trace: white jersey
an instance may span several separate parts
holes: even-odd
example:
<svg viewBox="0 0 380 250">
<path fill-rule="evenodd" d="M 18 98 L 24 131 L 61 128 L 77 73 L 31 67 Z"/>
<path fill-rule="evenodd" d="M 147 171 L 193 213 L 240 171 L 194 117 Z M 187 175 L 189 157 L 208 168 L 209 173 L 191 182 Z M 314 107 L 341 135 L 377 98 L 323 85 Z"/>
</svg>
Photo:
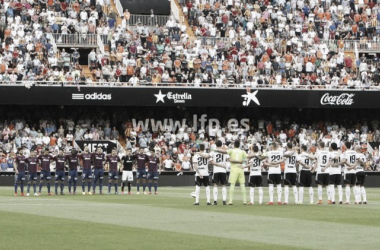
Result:
<svg viewBox="0 0 380 250">
<path fill-rule="evenodd" d="M 315 155 L 317 158 L 317 168 L 316 170 L 317 174 L 322 174 L 326 173 L 328 174 L 330 170 L 329 169 L 329 168 L 324 171 L 326 172 L 322 172 L 322 168 L 323 168 L 328 164 L 329 160 L 329 150 L 325 149 L 321 149 L 323 150 L 318 150 Z"/>
<path fill-rule="evenodd" d="M 309 154 L 305 152 L 302 152 L 301 154 L 297 156 L 297 162 L 300 162 L 309 167 L 313 166 L 312 165 L 313 160 L 312 162 L 312 160 L 308 158 Z M 304 166 L 300 164 L 299 166 L 299 170 L 301 170 L 310 171 L 311 169 L 304 168 Z"/>
<path fill-rule="evenodd" d="M 213 152 L 210 153 L 211 159 L 212 157 L 213 162 L 220 164 L 223 164 L 225 167 L 228 157 L 229 159 L 229 155 L 228 154 L 224 154 L 213 151 Z M 213 173 L 226 173 L 226 169 L 215 165 L 213 167 Z"/>
<path fill-rule="evenodd" d="M 250 168 L 250 176 L 261 176 L 262 160 L 261 160 L 257 157 L 253 157 L 250 162 L 254 163 L 253 164 Z"/>
<path fill-rule="evenodd" d="M 283 152 L 279 150 L 276 150 L 272 151 L 268 151 L 267 154 L 267 159 L 268 163 L 276 162 L 281 160 L 283 157 Z M 279 163 L 277 166 L 273 166 L 269 167 L 268 174 L 281 174 L 281 168 Z"/>
<path fill-rule="evenodd" d="M 209 176 L 208 168 L 209 160 L 206 158 L 201 157 L 199 154 L 195 154 L 193 158 L 193 163 L 198 165 L 197 166 L 198 170 L 195 175 L 195 176 L 199 176 L 198 173 L 198 171 L 203 176 Z"/>
<path fill-rule="evenodd" d="M 356 166 L 356 173 L 361 172 L 362 172 L 364 171 L 364 167 L 366 162 L 366 158 L 364 154 L 360 153 L 357 153 L 356 155 L 356 159 L 360 159 L 363 163 L 363 165 L 359 163 Z"/>
<path fill-rule="evenodd" d="M 334 151 L 329 153 L 329 159 L 332 160 L 332 164 L 335 164 L 341 162 L 341 153 L 338 151 Z M 336 166 L 338 167 L 334 167 L 330 166 L 330 175 L 337 174 L 341 174 L 341 165 Z M 334 158 L 339 157 L 336 159 Z"/>
<path fill-rule="evenodd" d="M 356 162 L 356 158 L 357 154 L 356 151 L 352 150 L 347 150 L 342 154 L 343 159 L 346 159 L 346 162 L 350 164 L 351 165 L 355 163 Z M 356 170 L 355 169 L 347 170 L 348 165 L 345 165 L 344 169 L 344 173 L 347 174 L 355 174 L 356 172 Z"/>
<path fill-rule="evenodd" d="M 295 173 L 297 172 L 296 167 L 297 156 L 296 152 L 292 151 L 288 151 L 284 153 L 286 154 L 284 155 L 288 155 L 285 162 L 285 168 L 284 173 Z"/>
</svg>

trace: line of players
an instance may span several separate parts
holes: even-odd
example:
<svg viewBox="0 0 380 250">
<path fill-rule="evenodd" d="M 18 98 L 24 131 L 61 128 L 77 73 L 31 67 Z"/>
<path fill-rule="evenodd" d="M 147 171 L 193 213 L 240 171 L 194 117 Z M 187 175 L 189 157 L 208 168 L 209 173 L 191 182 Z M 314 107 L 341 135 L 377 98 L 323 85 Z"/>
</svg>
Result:
<svg viewBox="0 0 380 250">
<path fill-rule="evenodd" d="M 218 197 L 218 185 L 222 185 L 223 205 L 227 205 L 227 193 L 226 189 L 227 179 L 227 169 L 229 164 L 235 163 L 240 163 L 242 169 L 249 168 L 250 172 L 249 178 L 250 194 L 250 205 L 254 204 L 255 187 L 258 189 L 259 199 L 259 204 L 263 204 L 263 188 L 262 169 L 268 169 L 269 199 L 268 205 L 274 205 L 274 188 L 276 185 L 277 191 L 277 203 L 285 205 L 289 203 L 289 191 L 292 186 L 295 204 L 303 204 L 304 189 L 308 187 L 310 204 L 314 204 L 314 191 L 312 187 L 312 173 L 316 171 L 316 183 L 318 187 L 318 202 L 315 204 L 323 204 L 323 187 L 326 187 L 327 199 L 327 204 L 335 204 L 335 186 L 338 190 L 339 204 L 343 204 L 342 174 L 343 172 L 343 182 L 345 186 L 345 204 L 350 204 L 351 191 L 350 187 L 353 186 L 354 198 L 355 204 L 367 204 L 366 191 L 364 186 L 365 180 L 366 157 L 362 153 L 362 148 L 358 145 L 353 147 L 350 142 L 345 142 L 346 151 L 342 152 L 338 147 L 336 143 L 332 143 L 328 149 L 323 142 L 320 142 L 315 153 L 310 153 L 306 146 L 296 147 L 289 143 L 285 149 L 280 148 L 276 143 L 271 143 L 271 150 L 265 153 L 260 153 L 258 147 L 254 146 L 249 154 L 243 153 L 242 159 L 238 160 L 230 158 L 231 150 L 226 151 L 221 149 L 222 143 L 218 140 L 216 143 L 217 148 L 209 154 L 205 153 L 203 145 L 200 146 L 200 152 L 195 154 L 193 161 L 196 172 L 196 177 L 195 181 L 196 189 L 192 196 L 196 197 L 195 205 L 199 205 L 199 198 L 200 186 L 204 184 L 206 191 L 207 205 L 211 205 L 210 196 L 208 164 L 213 165 L 213 172 L 212 181 L 214 185 L 213 193 L 214 205 L 217 205 Z M 240 185 L 242 189 L 243 199 L 243 204 L 247 204 L 245 192 L 245 178 L 240 178 Z M 283 180 L 285 195 L 282 203 L 282 177 L 280 163 L 285 162 L 284 176 Z M 234 185 L 236 180 L 231 181 L 231 174 L 229 183 Z M 228 204 L 232 205 L 232 197 L 230 197 Z M 240 147 L 237 141 L 235 148 Z"/>
<path fill-rule="evenodd" d="M 161 172 L 161 164 L 160 160 L 152 150 L 150 155 L 145 154 L 142 148 L 137 154 L 132 155 L 131 150 L 127 150 L 126 155 L 120 158 L 114 148 L 111 154 L 105 155 L 100 147 L 95 153 L 90 153 L 87 146 L 82 153 L 78 153 L 74 148 L 67 156 L 61 151 L 56 156 L 50 155 L 49 150 L 45 150 L 43 154 L 37 156 L 35 151 L 32 150 L 29 157 L 25 157 L 21 149 L 15 159 L 15 196 L 17 196 L 18 187 L 20 186 L 21 196 L 24 196 L 24 187 L 27 175 L 27 196 L 29 196 L 31 187 L 33 187 L 34 195 L 37 196 L 41 195 L 42 188 L 46 183 L 48 195 L 52 195 L 50 183 L 51 177 L 50 164 L 55 161 L 55 195 L 64 195 L 64 187 L 66 166 L 68 166 L 68 185 L 69 193 L 75 195 L 77 186 L 78 176 L 78 166 L 82 167 L 82 195 L 86 194 L 90 195 L 95 194 L 98 181 L 99 183 L 99 193 L 103 195 L 103 189 L 104 169 L 108 165 L 109 173 L 108 193 L 109 195 L 114 184 L 115 194 L 118 194 L 118 172 L 122 170 L 122 182 L 121 189 L 123 195 L 125 184 L 128 184 L 128 194 L 132 194 L 131 189 L 131 185 L 133 181 L 133 163 L 137 162 L 136 182 L 137 184 L 137 194 L 139 194 L 140 181 L 142 180 L 144 194 L 146 194 L 146 179 L 148 179 L 149 195 L 153 184 L 156 195 L 157 193 L 159 175 Z M 37 194 L 37 174 L 39 165 L 41 166 L 39 186 L 39 191 Z M 87 193 L 86 190 L 86 182 L 87 184 Z M 60 192 L 57 191 L 60 187 Z M 121 164 L 120 168 L 117 166 Z"/>
</svg>

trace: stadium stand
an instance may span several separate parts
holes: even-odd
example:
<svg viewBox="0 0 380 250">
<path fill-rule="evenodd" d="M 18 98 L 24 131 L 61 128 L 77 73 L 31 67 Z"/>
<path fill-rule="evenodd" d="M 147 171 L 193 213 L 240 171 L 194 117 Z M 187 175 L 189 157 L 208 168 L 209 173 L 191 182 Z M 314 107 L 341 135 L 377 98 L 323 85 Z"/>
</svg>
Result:
<svg viewBox="0 0 380 250">
<path fill-rule="evenodd" d="M 245 87 L 319 86 L 332 89 L 350 89 L 375 88 L 379 85 L 380 77 L 378 68 L 379 60 L 376 54 L 379 50 L 379 4 L 373 1 L 291 1 L 256 1 L 232 0 L 224 1 L 204 0 L 172 2 L 173 16 L 145 15 L 132 14 L 122 8 L 119 1 L 75 1 L 68 3 L 64 1 L 4 1 L 0 8 L 1 18 L 0 36 L 2 43 L 2 52 L 0 56 L 0 83 L 5 84 L 21 84 L 27 82 L 42 82 L 72 84 L 102 85 L 110 82 L 122 86 L 152 86 L 168 84 L 175 85 L 179 83 L 192 86 Z M 88 65 L 79 64 L 79 59 L 88 56 Z M 82 48 L 94 48 L 88 55 L 82 53 Z"/>
</svg>

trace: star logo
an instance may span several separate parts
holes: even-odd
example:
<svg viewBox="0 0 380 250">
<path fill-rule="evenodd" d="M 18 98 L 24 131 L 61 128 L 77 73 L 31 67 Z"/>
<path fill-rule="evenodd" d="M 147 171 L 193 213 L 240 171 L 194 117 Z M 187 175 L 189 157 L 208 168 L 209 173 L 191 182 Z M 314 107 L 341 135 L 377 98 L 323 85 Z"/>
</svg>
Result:
<svg viewBox="0 0 380 250">
<path fill-rule="evenodd" d="M 260 106 L 260 103 L 256 96 L 256 95 L 258 92 L 258 90 L 257 90 L 252 93 L 251 94 L 248 90 L 247 93 L 247 94 L 242 95 L 243 99 L 244 97 L 243 106 L 249 106 L 250 102 L 252 101 L 256 103 L 256 104 Z"/>
<path fill-rule="evenodd" d="M 162 103 L 165 103 L 164 98 L 166 95 L 164 94 L 162 94 L 161 89 L 158 94 L 154 94 L 155 97 L 157 98 L 156 103 L 159 103 L 157 102 L 162 101 Z"/>
</svg>

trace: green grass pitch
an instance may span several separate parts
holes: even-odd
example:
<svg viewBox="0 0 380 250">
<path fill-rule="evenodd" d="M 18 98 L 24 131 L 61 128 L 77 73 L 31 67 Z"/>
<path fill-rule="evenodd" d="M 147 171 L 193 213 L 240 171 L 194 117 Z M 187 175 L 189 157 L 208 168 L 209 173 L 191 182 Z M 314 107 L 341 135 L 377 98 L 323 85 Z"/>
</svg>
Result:
<svg viewBox="0 0 380 250">
<path fill-rule="evenodd" d="M 9 187 L 0 187 L 0 249 L 12 250 L 29 249 L 139 249 L 263 249 L 380 249 L 380 189 L 367 188 L 368 205 L 278 205 L 270 206 L 264 205 L 242 206 L 239 187 L 235 191 L 234 206 L 219 206 L 206 206 L 205 189 L 201 187 L 201 206 L 193 206 L 194 199 L 189 196 L 195 187 L 159 187 L 159 195 L 108 195 L 82 196 L 81 193 L 75 196 L 47 196 L 45 186 L 41 197 L 13 197 L 13 189 Z M 264 201 L 268 201 L 268 191 L 264 189 Z M 308 202 L 308 195 L 306 190 L 304 202 Z M 255 199 L 259 198 L 256 192 Z"/>
</svg>

